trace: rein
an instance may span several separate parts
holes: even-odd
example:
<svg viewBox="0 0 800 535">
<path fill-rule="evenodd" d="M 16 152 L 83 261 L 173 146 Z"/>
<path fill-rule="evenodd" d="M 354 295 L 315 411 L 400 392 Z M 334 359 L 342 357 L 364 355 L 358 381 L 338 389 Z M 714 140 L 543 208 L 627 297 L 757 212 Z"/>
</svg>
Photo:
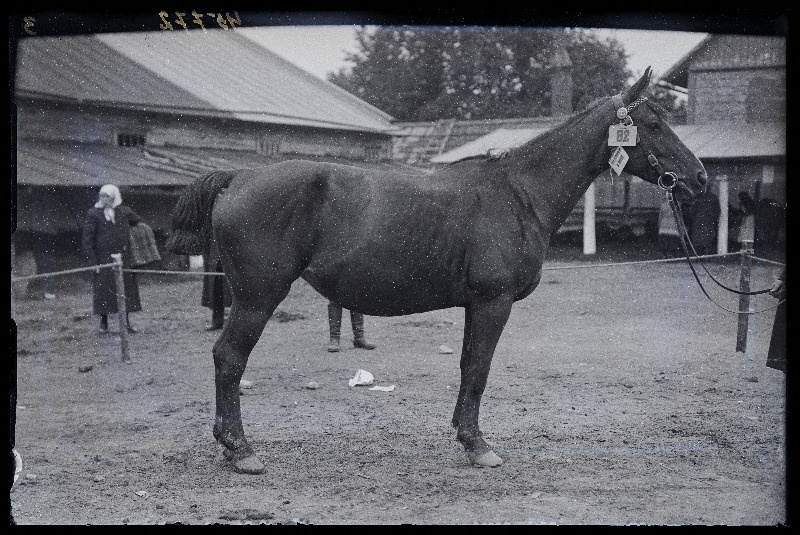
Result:
<svg viewBox="0 0 800 535">
<path fill-rule="evenodd" d="M 755 311 L 746 311 L 730 310 L 716 303 L 707 292 L 700 279 L 692 262 L 689 252 L 690 248 L 701 265 L 710 278 L 718 285 L 726 290 L 739 295 L 758 295 L 769 293 L 771 289 L 745 292 L 725 286 L 714 277 L 700 259 L 690 239 L 684 224 L 683 217 L 680 207 L 675 200 L 672 191 L 678 183 L 677 173 L 665 171 L 655 155 L 651 150 L 646 149 L 648 163 L 658 172 L 657 185 L 666 192 L 666 197 L 670 205 L 678 229 L 683 251 L 695 279 L 706 297 L 719 307 L 727 311 L 739 314 L 751 314 L 765 311 L 776 307 L 769 307 L 763 310 Z M 633 121 L 629 113 L 648 99 L 645 97 L 640 97 L 626 107 L 622 96 L 618 94 L 611 97 L 616 111 L 616 115 L 622 125 L 633 126 Z"/>
<path fill-rule="evenodd" d="M 661 177 L 659 177 L 659 186 L 666 191 L 666 196 L 671 208 L 678 229 L 683 251 L 695 279 L 704 295 L 717 306 L 729 312 L 740 314 L 751 314 L 760 313 L 775 308 L 780 304 L 760 310 L 754 311 L 747 311 L 731 310 L 718 304 L 708 293 L 700 280 L 689 253 L 689 247 L 701 265 L 710 278 L 719 286 L 730 292 L 741 295 L 758 295 L 769 293 L 771 289 L 745 292 L 728 287 L 717 280 L 711 273 L 699 257 L 690 239 L 684 223 L 683 216 L 680 206 L 675 200 L 672 191 L 675 183 L 668 187 L 662 185 Z"/>
</svg>

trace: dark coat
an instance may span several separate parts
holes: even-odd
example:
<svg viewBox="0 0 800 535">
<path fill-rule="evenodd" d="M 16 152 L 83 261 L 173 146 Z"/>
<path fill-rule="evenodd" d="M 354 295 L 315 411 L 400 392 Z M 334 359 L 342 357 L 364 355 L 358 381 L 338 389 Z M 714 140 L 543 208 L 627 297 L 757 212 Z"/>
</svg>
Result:
<svg viewBox="0 0 800 535">
<path fill-rule="evenodd" d="M 785 233 L 785 226 L 786 216 L 785 207 L 773 199 L 766 198 L 761 200 L 756 204 L 754 212 L 755 218 L 754 241 L 753 245 L 755 255 L 770 258 L 774 256 L 779 251 L 781 239 L 781 234 Z M 780 259 L 783 255 L 777 254 Z"/>
<path fill-rule="evenodd" d="M 143 219 L 128 206 L 120 205 L 115 208 L 115 222 L 107 221 L 101 208 L 92 207 L 87 211 L 84 223 L 82 240 L 83 250 L 88 265 L 99 265 L 113 262 L 111 254 L 122 252 L 123 268 L 130 268 L 132 260 L 130 248 L 130 227 Z M 113 268 L 103 268 L 99 273 L 93 272 L 93 313 L 98 314 L 117 313 L 116 286 Z M 123 272 L 123 279 L 126 298 L 126 308 L 128 312 L 141 311 L 141 304 L 136 273 Z"/>
<path fill-rule="evenodd" d="M 717 242 L 718 222 L 721 210 L 719 204 L 719 198 L 712 191 L 708 191 L 699 196 L 691 203 L 687 205 L 684 211 L 688 225 L 690 239 L 697 253 L 701 255 L 717 253 Z"/>
<path fill-rule="evenodd" d="M 786 341 L 786 337 L 787 323 L 785 293 L 781 296 L 776 296 L 776 298 L 784 300 L 784 302 L 779 304 L 776 310 L 768 351 L 767 366 L 785 372 L 787 364 Z M 786 269 L 784 267 L 778 278 L 786 283 Z"/>
<path fill-rule="evenodd" d="M 214 307 L 213 299 L 214 293 L 221 290 L 223 297 L 222 302 L 224 307 L 230 307 L 232 302 L 231 292 L 229 284 L 226 277 L 210 275 L 203 277 L 203 286 L 201 300 L 201 306 L 207 307 L 213 309 Z M 207 272 L 222 272 L 222 266 L 216 244 L 213 239 L 209 250 L 203 254 L 204 264 L 204 270 Z"/>
</svg>

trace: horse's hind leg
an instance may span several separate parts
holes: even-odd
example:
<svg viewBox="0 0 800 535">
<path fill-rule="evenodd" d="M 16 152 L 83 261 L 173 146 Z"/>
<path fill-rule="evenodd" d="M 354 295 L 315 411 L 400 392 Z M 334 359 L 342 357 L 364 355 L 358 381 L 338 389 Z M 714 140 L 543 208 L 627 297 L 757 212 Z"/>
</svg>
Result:
<svg viewBox="0 0 800 535">
<path fill-rule="evenodd" d="M 216 440 L 226 448 L 225 455 L 237 472 L 248 473 L 264 473 L 264 466 L 245 437 L 241 417 L 240 394 L 240 381 L 245 370 L 250 353 L 260 337 L 266 324 L 278 305 L 288 293 L 290 286 L 278 296 L 255 303 L 251 301 L 244 303 L 234 297 L 228 321 L 213 348 L 215 371 L 216 397 L 216 416 L 213 433 Z"/>
</svg>

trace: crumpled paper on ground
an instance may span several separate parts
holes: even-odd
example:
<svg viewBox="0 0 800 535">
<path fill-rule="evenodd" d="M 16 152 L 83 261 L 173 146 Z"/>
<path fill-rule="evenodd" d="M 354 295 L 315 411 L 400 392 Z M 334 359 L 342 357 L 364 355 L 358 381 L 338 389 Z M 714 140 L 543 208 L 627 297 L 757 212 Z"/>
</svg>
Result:
<svg viewBox="0 0 800 535">
<path fill-rule="evenodd" d="M 361 385 L 372 385 L 374 381 L 373 375 L 369 372 L 360 368 L 348 383 L 350 387 Z M 385 386 L 376 386 L 368 389 L 372 390 L 389 392 L 394 391 L 395 385 Z"/>
<path fill-rule="evenodd" d="M 359 385 L 369 385 L 373 384 L 374 379 L 373 375 L 369 372 L 363 369 L 359 369 L 353 378 L 349 380 L 348 385 L 352 387 Z"/>
</svg>

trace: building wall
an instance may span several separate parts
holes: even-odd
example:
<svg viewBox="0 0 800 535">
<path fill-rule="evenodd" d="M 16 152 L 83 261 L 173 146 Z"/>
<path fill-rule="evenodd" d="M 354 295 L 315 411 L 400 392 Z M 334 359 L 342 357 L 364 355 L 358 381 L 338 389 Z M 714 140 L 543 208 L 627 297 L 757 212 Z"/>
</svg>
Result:
<svg viewBox="0 0 800 535">
<path fill-rule="evenodd" d="M 285 125 L 275 125 L 237 121 L 229 119 L 180 116 L 169 114 L 149 114 L 94 108 L 76 108 L 47 104 L 21 106 L 18 111 L 18 137 L 50 140 L 70 140 L 82 143 L 105 143 L 117 145 L 119 136 L 141 136 L 148 146 L 226 149 L 251 151 L 269 155 L 289 154 L 338 157 L 359 160 L 387 160 L 391 158 L 392 140 L 389 135 L 341 130 L 334 130 Z"/>
<path fill-rule="evenodd" d="M 718 122 L 779 123 L 784 122 L 786 118 L 786 69 L 764 68 L 744 71 L 736 70 L 693 71 L 689 73 L 690 93 L 687 108 L 690 124 L 698 124 Z"/>
<path fill-rule="evenodd" d="M 786 39 L 781 37 L 736 35 L 716 36 L 692 61 L 689 66 L 688 97 L 687 108 L 689 124 L 700 124 L 712 122 L 784 122 L 786 118 Z"/>
<path fill-rule="evenodd" d="M 168 114 L 143 114 L 138 112 L 86 106 L 74 106 L 44 102 L 20 103 L 17 112 L 17 138 L 116 145 L 132 143 L 137 146 L 194 149 L 200 148 L 247 151 L 280 159 L 296 156 L 344 158 L 355 162 L 391 160 L 392 140 L 390 135 L 284 125 L 274 125 L 219 118 L 206 118 Z M 81 227 L 85 211 L 96 202 L 96 188 L 66 187 L 18 186 L 16 203 L 17 231 L 12 234 L 12 271 L 18 275 L 26 275 L 20 269 L 41 273 L 74 267 L 81 264 L 80 243 Z M 121 187 L 124 201 L 141 215 L 153 228 L 160 245 L 164 267 L 176 267 L 181 258 L 162 249 L 170 227 L 171 212 L 179 192 L 174 188 L 162 188 L 143 186 L 129 189 Z"/>
</svg>

